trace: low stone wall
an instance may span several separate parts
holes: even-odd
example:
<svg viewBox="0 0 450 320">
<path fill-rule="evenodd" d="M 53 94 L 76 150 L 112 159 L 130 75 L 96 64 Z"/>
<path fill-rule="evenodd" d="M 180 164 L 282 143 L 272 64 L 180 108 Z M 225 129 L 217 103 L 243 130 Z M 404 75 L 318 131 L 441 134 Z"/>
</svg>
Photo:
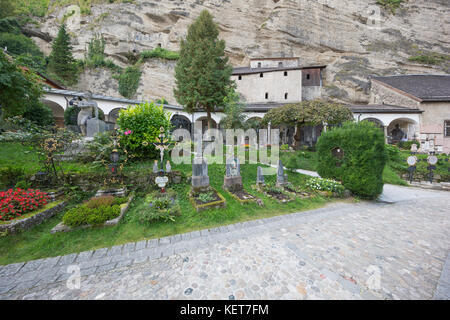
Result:
<svg viewBox="0 0 450 320">
<path fill-rule="evenodd" d="M 24 230 L 26 230 L 40 224 L 46 220 L 54 216 L 66 206 L 66 204 L 64 201 L 53 207 L 28 218 L 23 219 L 12 222 L 8 224 L 0 225 L 0 232 L 4 232 L 6 231 L 10 234 L 15 234 Z"/>
</svg>

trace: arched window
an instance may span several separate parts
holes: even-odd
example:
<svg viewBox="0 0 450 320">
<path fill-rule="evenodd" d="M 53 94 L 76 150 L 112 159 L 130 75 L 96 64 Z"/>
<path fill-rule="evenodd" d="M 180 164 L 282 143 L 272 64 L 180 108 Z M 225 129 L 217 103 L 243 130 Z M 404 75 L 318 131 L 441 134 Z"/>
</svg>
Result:
<svg viewBox="0 0 450 320">
<path fill-rule="evenodd" d="M 285 93 L 285 100 L 289 99 L 288 98 L 288 93 Z"/>
<path fill-rule="evenodd" d="M 269 93 L 266 92 L 265 95 L 265 99 L 268 99 L 269 97 Z"/>
</svg>

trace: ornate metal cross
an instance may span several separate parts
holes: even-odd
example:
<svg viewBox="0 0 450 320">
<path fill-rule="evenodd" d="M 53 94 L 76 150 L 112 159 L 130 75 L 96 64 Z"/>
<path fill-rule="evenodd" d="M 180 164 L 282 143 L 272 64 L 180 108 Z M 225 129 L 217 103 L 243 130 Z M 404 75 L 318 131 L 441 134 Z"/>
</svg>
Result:
<svg viewBox="0 0 450 320">
<path fill-rule="evenodd" d="M 161 164 L 161 170 L 163 173 L 164 169 L 164 165 L 163 161 L 164 157 L 164 151 L 169 149 L 170 144 L 169 139 L 167 139 L 164 132 L 166 132 L 165 131 L 164 127 L 161 127 L 160 129 L 160 133 L 161 132 L 159 136 L 153 144 L 157 150 L 160 150 Z"/>
</svg>

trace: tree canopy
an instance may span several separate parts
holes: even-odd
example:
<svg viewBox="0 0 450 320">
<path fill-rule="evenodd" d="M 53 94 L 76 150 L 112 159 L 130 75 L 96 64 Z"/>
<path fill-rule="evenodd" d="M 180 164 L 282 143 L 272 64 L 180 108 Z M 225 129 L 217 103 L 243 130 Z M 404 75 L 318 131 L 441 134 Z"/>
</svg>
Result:
<svg viewBox="0 0 450 320">
<path fill-rule="evenodd" d="M 312 101 L 303 101 L 299 103 L 286 105 L 278 108 L 272 109 L 264 116 L 263 122 L 264 126 L 270 123 L 272 127 L 277 127 L 281 125 L 286 125 L 292 127 L 296 127 L 296 133 L 293 144 L 294 148 L 299 148 L 301 137 L 301 132 L 300 127 L 307 126 L 315 126 L 323 124 L 330 125 L 335 125 L 343 123 L 343 122 L 353 120 L 353 115 L 350 109 L 341 104 L 328 101 L 318 100 L 314 100 Z"/>
<path fill-rule="evenodd" d="M 233 88 L 229 93 L 224 99 L 224 110 L 225 116 L 220 122 L 221 127 L 225 129 L 244 129 L 246 123 L 247 117 L 244 113 L 245 109 L 245 104 L 241 103 L 240 98 L 238 92 L 237 94 Z"/>
<path fill-rule="evenodd" d="M 350 109 L 341 104 L 319 100 L 315 100 L 311 101 L 303 101 L 299 103 L 286 105 L 278 108 L 272 109 L 265 115 L 263 120 L 264 124 L 270 123 L 274 128 L 281 125 L 296 126 L 314 126 L 322 124 L 335 125 L 346 121 L 353 120 L 353 115 Z"/>
<path fill-rule="evenodd" d="M 19 66 L 0 49 L 0 105 L 2 109 L 2 116 L 11 116 L 20 115 L 37 103 L 39 103 L 39 99 L 43 93 L 42 79 L 31 70 Z"/>
<path fill-rule="evenodd" d="M 177 64 L 175 71 L 176 86 L 174 90 L 174 94 L 177 102 L 184 106 L 185 110 L 190 113 L 197 111 L 206 111 L 208 120 L 208 126 L 211 128 L 212 123 L 211 114 L 221 107 L 230 87 L 233 87 L 234 83 L 231 79 L 231 75 L 233 69 L 225 55 L 225 41 L 218 39 L 219 31 L 217 24 L 213 20 L 212 15 L 205 9 L 191 26 L 190 24 L 186 39 L 181 41 L 180 57 Z"/>
</svg>

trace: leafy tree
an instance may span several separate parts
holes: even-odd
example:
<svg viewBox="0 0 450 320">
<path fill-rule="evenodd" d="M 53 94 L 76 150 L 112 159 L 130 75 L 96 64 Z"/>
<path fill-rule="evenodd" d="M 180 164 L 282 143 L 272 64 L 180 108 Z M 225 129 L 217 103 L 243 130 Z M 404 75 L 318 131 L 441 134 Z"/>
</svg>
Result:
<svg viewBox="0 0 450 320">
<path fill-rule="evenodd" d="M 311 101 L 304 101 L 297 104 L 291 104 L 270 110 L 264 117 L 263 122 L 266 126 L 269 122 L 274 127 L 285 125 L 296 127 L 296 135 L 294 138 L 294 147 L 298 148 L 301 138 L 301 133 L 300 128 L 304 126 L 331 125 L 337 125 L 349 120 L 353 120 L 353 113 L 346 107 L 337 103 L 320 100 L 315 100 Z"/>
<path fill-rule="evenodd" d="M 57 36 L 53 43 L 52 47 L 52 51 L 49 57 L 49 63 L 48 68 L 50 72 L 54 74 L 60 79 L 66 83 L 70 84 L 76 82 L 77 76 L 77 66 L 74 58 L 71 51 L 72 47 L 70 41 L 70 37 L 66 30 L 64 23 L 60 28 Z"/>
<path fill-rule="evenodd" d="M 245 104 L 241 103 L 239 93 L 238 95 L 233 88 L 224 99 L 224 109 L 225 117 L 221 120 L 220 125 L 225 129 L 236 129 L 240 128 L 244 129 L 246 125 L 246 121 L 247 117 L 244 113 L 245 109 Z"/>
<path fill-rule="evenodd" d="M 184 107 L 187 112 L 192 113 L 196 111 L 207 111 L 208 127 L 212 129 L 212 121 L 211 114 L 223 105 L 223 101 L 229 90 L 234 84 L 231 79 L 232 69 L 225 54 L 225 42 L 218 39 L 219 31 L 217 24 L 213 20 L 212 15 L 205 9 L 191 26 L 189 26 L 188 33 L 186 39 L 181 41 L 180 57 L 177 63 L 175 70 L 176 87 L 174 93 L 176 100 Z"/>
<path fill-rule="evenodd" d="M 34 56 L 38 56 L 43 58 L 43 54 L 35 43 L 29 38 L 24 35 L 20 34 L 12 33 L 0 33 L 0 47 L 3 48 L 7 47 L 8 52 L 12 54 L 17 55 L 28 53 Z"/>
<path fill-rule="evenodd" d="M 30 108 L 38 102 L 43 93 L 42 79 L 31 70 L 18 66 L 16 62 L 14 62 L 12 58 L 7 56 L 1 49 L 0 51 L 0 105 L 2 109 L 1 119 L 11 116 L 21 115 L 29 108 Z"/>
<path fill-rule="evenodd" d="M 43 126 L 49 126 L 54 125 L 55 121 L 54 120 L 53 113 L 51 109 L 39 101 L 37 101 L 37 102 L 33 104 L 24 112 L 23 117 L 33 122 L 37 125 L 42 127 Z"/>
</svg>

